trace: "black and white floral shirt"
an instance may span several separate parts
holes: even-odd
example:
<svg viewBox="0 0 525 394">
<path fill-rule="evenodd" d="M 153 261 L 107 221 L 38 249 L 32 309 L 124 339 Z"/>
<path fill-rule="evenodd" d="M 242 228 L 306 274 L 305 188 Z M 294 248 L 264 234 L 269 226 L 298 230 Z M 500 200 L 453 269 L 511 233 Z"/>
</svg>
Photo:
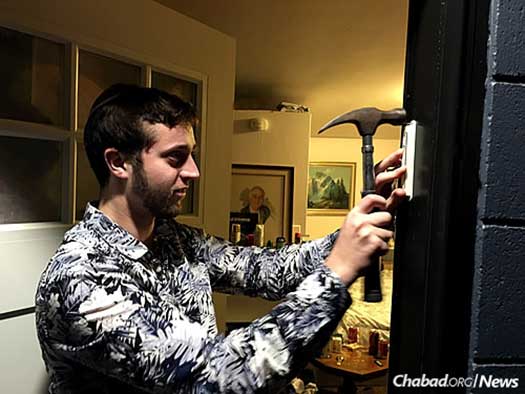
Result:
<svg viewBox="0 0 525 394">
<path fill-rule="evenodd" d="M 38 335 L 50 379 L 50 393 L 229 393 L 276 392 L 320 350 L 350 304 L 350 297 L 339 277 L 323 265 L 335 239 L 335 233 L 319 240 L 278 249 L 235 246 L 228 242 L 205 234 L 200 230 L 179 224 L 172 220 L 157 220 L 153 245 L 150 249 L 112 221 L 90 203 L 82 221 L 66 233 L 64 240 L 42 275 L 36 295 L 36 318 Z M 233 331 L 226 337 L 218 334 L 212 301 L 212 290 L 258 296 L 274 300 L 286 298 L 268 314 L 256 320 L 247 327 Z"/>
</svg>

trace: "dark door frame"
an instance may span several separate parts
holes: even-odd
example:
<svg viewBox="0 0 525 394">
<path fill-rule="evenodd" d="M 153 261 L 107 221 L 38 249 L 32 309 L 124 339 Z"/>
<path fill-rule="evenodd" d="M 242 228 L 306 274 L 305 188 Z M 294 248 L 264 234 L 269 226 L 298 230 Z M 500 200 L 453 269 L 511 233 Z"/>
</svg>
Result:
<svg viewBox="0 0 525 394">
<path fill-rule="evenodd" d="M 393 379 L 396 375 L 405 374 L 412 378 L 421 377 L 423 373 L 428 377 L 443 377 L 446 373 L 455 377 L 467 377 L 469 348 L 472 286 L 477 199 L 479 184 L 478 176 L 485 89 L 488 24 L 490 0 L 412 0 L 409 7 L 404 105 L 411 119 L 418 121 L 418 133 L 415 178 L 415 198 L 400 208 L 397 218 L 391 334 L 391 346 L 389 380 L 389 393 L 406 393 L 407 389 L 393 386 Z"/>
</svg>

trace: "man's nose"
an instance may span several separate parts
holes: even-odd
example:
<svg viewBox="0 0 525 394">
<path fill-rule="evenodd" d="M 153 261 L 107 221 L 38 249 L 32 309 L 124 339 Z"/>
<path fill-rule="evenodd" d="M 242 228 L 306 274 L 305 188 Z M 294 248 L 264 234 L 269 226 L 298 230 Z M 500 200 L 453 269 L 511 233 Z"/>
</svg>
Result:
<svg viewBox="0 0 525 394">
<path fill-rule="evenodd" d="M 200 174 L 198 167 L 192 155 L 189 155 L 189 156 L 182 168 L 180 176 L 186 178 L 192 179 L 196 179 L 199 178 Z"/>
</svg>

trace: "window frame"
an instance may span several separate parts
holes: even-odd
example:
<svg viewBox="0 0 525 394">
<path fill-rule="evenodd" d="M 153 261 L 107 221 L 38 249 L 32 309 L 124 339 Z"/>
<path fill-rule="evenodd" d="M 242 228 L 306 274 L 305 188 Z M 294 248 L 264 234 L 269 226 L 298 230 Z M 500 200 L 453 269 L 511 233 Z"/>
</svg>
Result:
<svg viewBox="0 0 525 394">
<path fill-rule="evenodd" d="M 134 53 L 125 48 L 112 47 L 104 44 L 85 41 L 70 40 L 24 28 L 20 26 L 1 22 L 0 26 L 5 28 L 64 45 L 64 128 L 37 123 L 0 118 L 0 136 L 6 136 L 59 141 L 64 143 L 63 155 L 61 220 L 57 222 L 42 222 L 8 223 L 0 224 L 0 231 L 55 228 L 59 226 L 67 228 L 77 223 L 76 218 L 78 154 L 78 143 L 83 140 L 83 130 L 78 128 L 79 55 L 81 50 L 140 67 L 140 86 L 151 87 L 152 72 L 158 72 L 197 84 L 197 110 L 199 118 L 200 141 L 196 141 L 200 151 L 200 164 L 201 176 L 196 188 L 199 197 L 194 200 L 194 213 L 177 216 L 177 220 L 188 225 L 202 228 L 204 224 L 204 195 L 206 154 L 208 77 L 204 74 L 143 54 Z"/>
</svg>

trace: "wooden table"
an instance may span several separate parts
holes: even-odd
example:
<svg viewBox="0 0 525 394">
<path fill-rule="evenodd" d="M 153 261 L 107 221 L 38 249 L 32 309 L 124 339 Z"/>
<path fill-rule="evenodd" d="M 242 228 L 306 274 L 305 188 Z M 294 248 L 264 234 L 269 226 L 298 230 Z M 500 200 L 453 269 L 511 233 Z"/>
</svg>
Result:
<svg viewBox="0 0 525 394">
<path fill-rule="evenodd" d="M 326 371 L 334 373 L 344 378 L 343 389 L 342 393 L 356 393 L 356 387 L 354 382 L 384 375 L 388 372 L 388 358 L 379 360 L 368 354 L 366 349 L 351 350 L 343 349 L 342 353 L 329 353 L 330 357 L 319 357 L 314 360 L 314 365 Z M 382 365 L 378 365 L 375 361 L 379 361 Z M 344 359 L 338 361 L 338 356 Z"/>
</svg>

